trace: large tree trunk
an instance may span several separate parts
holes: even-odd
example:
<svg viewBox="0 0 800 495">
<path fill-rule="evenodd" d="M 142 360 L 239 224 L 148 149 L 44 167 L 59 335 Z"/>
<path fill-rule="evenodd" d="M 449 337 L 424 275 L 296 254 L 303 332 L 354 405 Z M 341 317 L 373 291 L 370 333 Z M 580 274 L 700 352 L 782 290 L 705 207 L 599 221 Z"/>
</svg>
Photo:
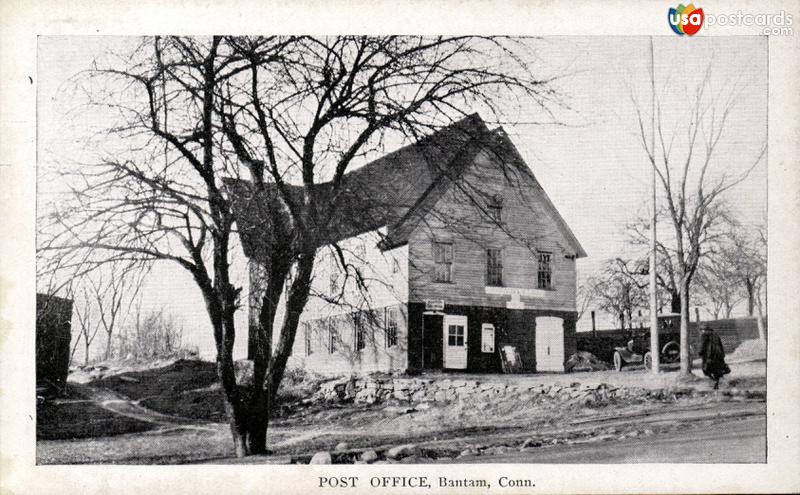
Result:
<svg viewBox="0 0 800 495">
<path fill-rule="evenodd" d="M 754 315 L 755 295 L 755 288 L 753 282 L 749 278 L 745 278 L 744 282 L 747 295 L 747 304 L 748 316 L 752 317 Z"/>
<path fill-rule="evenodd" d="M 253 385 L 248 412 L 247 442 L 250 454 L 262 454 L 267 453 L 267 435 L 271 405 L 271 396 L 266 386 L 266 375 L 270 366 L 272 350 L 272 340 L 275 317 L 287 274 L 292 263 L 283 256 L 269 263 L 265 290 L 262 296 L 257 328 L 251 329 L 251 349 L 254 368 Z"/>
<path fill-rule="evenodd" d="M 247 456 L 247 412 L 243 406 L 239 389 L 236 382 L 235 369 L 232 354 L 232 349 L 225 345 L 224 338 L 217 345 L 217 375 L 221 382 L 224 395 L 224 402 L 233 440 L 236 457 L 241 458 Z M 220 321 L 220 329 L 215 328 L 215 335 L 225 336 L 232 328 L 226 328 Z"/>
<path fill-rule="evenodd" d="M 682 282 L 680 289 L 680 372 L 683 376 L 691 374 L 691 366 L 689 348 L 689 306 L 690 302 L 688 282 Z"/>
<path fill-rule="evenodd" d="M 308 299 L 312 272 L 314 264 L 315 249 L 311 249 L 298 257 L 296 278 L 293 282 L 287 303 L 286 310 L 277 347 L 273 354 L 266 380 L 269 397 L 273 398 L 277 396 L 278 390 L 284 374 L 286 365 L 294 344 L 300 317 Z"/>
<path fill-rule="evenodd" d="M 763 311 L 760 294 L 760 290 L 759 289 L 755 297 L 757 313 L 756 317 L 759 336 L 759 340 L 766 341 L 766 331 L 763 316 Z"/>
<path fill-rule="evenodd" d="M 681 290 L 670 290 L 671 306 L 670 313 L 677 314 L 681 312 L 682 303 Z"/>
</svg>

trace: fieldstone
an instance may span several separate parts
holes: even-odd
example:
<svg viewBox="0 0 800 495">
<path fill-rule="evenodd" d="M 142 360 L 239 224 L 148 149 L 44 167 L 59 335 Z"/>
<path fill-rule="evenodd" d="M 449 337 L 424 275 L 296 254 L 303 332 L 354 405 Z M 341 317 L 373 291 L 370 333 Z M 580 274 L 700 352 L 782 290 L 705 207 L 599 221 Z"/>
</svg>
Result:
<svg viewBox="0 0 800 495">
<path fill-rule="evenodd" d="M 340 452 L 347 451 L 349 448 L 349 444 L 346 442 L 341 442 L 336 445 L 335 450 L 335 451 Z"/>
<path fill-rule="evenodd" d="M 415 444 L 405 444 L 390 448 L 385 454 L 387 458 L 391 459 L 395 459 L 406 456 L 415 455 L 419 452 L 419 447 Z"/>
<path fill-rule="evenodd" d="M 393 393 L 393 397 L 399 400 L 409 400 L 409 396 L 407 391 L 405 390 L 398 390 L 396 389 Z"/>
<path fill-rule="evenodd" d="M 309 464 L 314 465 L 325 465 L 332 464 L 332 460 L 331 456 L 329 452 L 317 452 L 310 460 Z"/>
<path fill-rule="evenodd" d="M 536 447 L 540 447 L 542 443 L 532 438 L 528 438 L 521 444 L 521 448 Z"/>
<path fill-rule="evenodd" d="M 395 379 L 394 382 L 394 389 L 395 391 L 400 390 L 408 390 L 411 386 L 411 380 L 405 379 Z"/>
<path fill-rule="evenodd" d="M 418 456 L 414 455 L 410 455 L 401 459 L 400 462 L 402 464 L 413 464 L 420 463 L 420 459 Z"/>
<path fill-rule="evenodd" d="M 370 449 L 369 450 L 365 450 L 361 455 L 361 460 L 367 463 L 370 463 L 375 461 L 378 459 L 378 455 L 374 450 Z"/>
</svg>

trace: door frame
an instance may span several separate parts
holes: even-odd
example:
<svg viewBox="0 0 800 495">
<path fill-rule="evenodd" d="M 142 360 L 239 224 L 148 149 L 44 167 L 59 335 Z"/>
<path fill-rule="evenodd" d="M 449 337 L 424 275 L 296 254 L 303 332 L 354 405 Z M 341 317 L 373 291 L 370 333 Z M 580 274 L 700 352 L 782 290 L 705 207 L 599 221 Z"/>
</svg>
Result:
<svg viewBox="0 0 800 495">
<path fill-rule="evenodd" d="M 466 370 L 468 366 L 469 351 L 468 340 L 469 342 L 468 331 L 468 317 L 465 315 L 456 315 L 444 314 L 442 322 L 442 369 L 462 369 Z M 448 366 L 447 349 L 448 351 L 448 323 L 453 324 L 454 321 L 457 326 L 463 322 L 464 332 L 464 341 L 463 346 L 465 355 L 463 368 Z"/>
</svg>

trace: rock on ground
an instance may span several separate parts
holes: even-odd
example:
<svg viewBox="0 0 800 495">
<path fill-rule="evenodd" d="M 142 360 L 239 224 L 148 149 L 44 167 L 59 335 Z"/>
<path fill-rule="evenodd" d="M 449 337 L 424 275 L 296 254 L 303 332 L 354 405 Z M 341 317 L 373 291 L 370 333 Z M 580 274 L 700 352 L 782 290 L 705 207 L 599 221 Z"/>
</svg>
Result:
<svg viewBox="0 0 800 495">
<path fill-rule="evenodd" d="M 378 459 L 378 455 L 377 454 L 374 450 L 370 449 L 363 452 L 361 456 L 361 460 L 366 462 L 368 463 L 376 461 Z"/>
<path fill-rule="evenodd" d="M 318 452 L 312 457 L 309 464 L 315 465 L 323 465 L 332 464 L 332 458 L 329 452 Z"/>
<path fill-rule="evenodd" d="M 386 457 L 392 459 L 414 455 L 416 455 L 419 451 L 419 447 L 414 444 L 405 444 L 390 448 L 386 453 Z"/>
</svg>

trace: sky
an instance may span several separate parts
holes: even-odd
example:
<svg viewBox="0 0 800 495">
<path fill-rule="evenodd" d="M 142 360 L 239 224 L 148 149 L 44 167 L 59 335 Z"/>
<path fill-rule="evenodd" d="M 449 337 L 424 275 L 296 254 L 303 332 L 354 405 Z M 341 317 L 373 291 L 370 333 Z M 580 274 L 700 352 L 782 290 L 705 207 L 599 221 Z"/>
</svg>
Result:
<svg viewBox="0 0 800 495">
<path fill-rule="evenodd" d="M 589 255 L 578 261 L 579 280 L 596 271 L 604 261 L 625 250 L 625 224 L 648 212 L 650 192 L 650 168 L 641 145 L 632 98 L 648 109 L 650 101 L 650 37 L 564 37 L 558 36 L 531 41 L 530 59 L 543 73 L 560 75 L 554 83 L 564 104 L 554 112 L 559 124 L 543 124 L 539 114 L 525 107 L 504 115 L 502 125 L 557 208 Z M 725 130 L 712 166 L 713 173 L 736 173 L 747 169 L 766 141 L 767 101 L 767 45 L 765 37 L 685 37 L 653 37 L 655 91 L 663 103 L 663 119 L 667 132 L 675 132 L 674 155 L 684 152 L 686 113 L 694 90 L 710 65 L 710 93 L 735 95 L 735 105 L 726 122 Z M 40 37 L 38 65 L 38 164 L 41 169 L 54 166 L 69 166 L 89 160 L 90 151 L 82 148 L 86 135 L 102 127 L 103 122 L 91 121 L 76 106 L 69 79 L 92 65 L 92 60 L 110 50 L 131 46 L 132 38 L 95 37 Z M 184 327 L 184 342 L 198 347 L 206 357 L 213 353 L 213 341 L 200 294 L 186 271 L 172 262 L 155 265 L 144 292 L 143 308 L 165 306 Z M 743 182 L 726 193 L 726 199 L 743 224 L 756 224 L 766 219 L 766 160 L 760 161 Z M 63 185 L 40 173 L 37 196 L 40 210 L 64 194 Z M 246 307 L 239 311 L 237 353 L 240 358 L 246 347 Z M 242 254 L 234 258 L 236 283 L 247 286 Z M 587 329 L 588 318 L 582 319 L 578 329 Z"/>
</svg>

